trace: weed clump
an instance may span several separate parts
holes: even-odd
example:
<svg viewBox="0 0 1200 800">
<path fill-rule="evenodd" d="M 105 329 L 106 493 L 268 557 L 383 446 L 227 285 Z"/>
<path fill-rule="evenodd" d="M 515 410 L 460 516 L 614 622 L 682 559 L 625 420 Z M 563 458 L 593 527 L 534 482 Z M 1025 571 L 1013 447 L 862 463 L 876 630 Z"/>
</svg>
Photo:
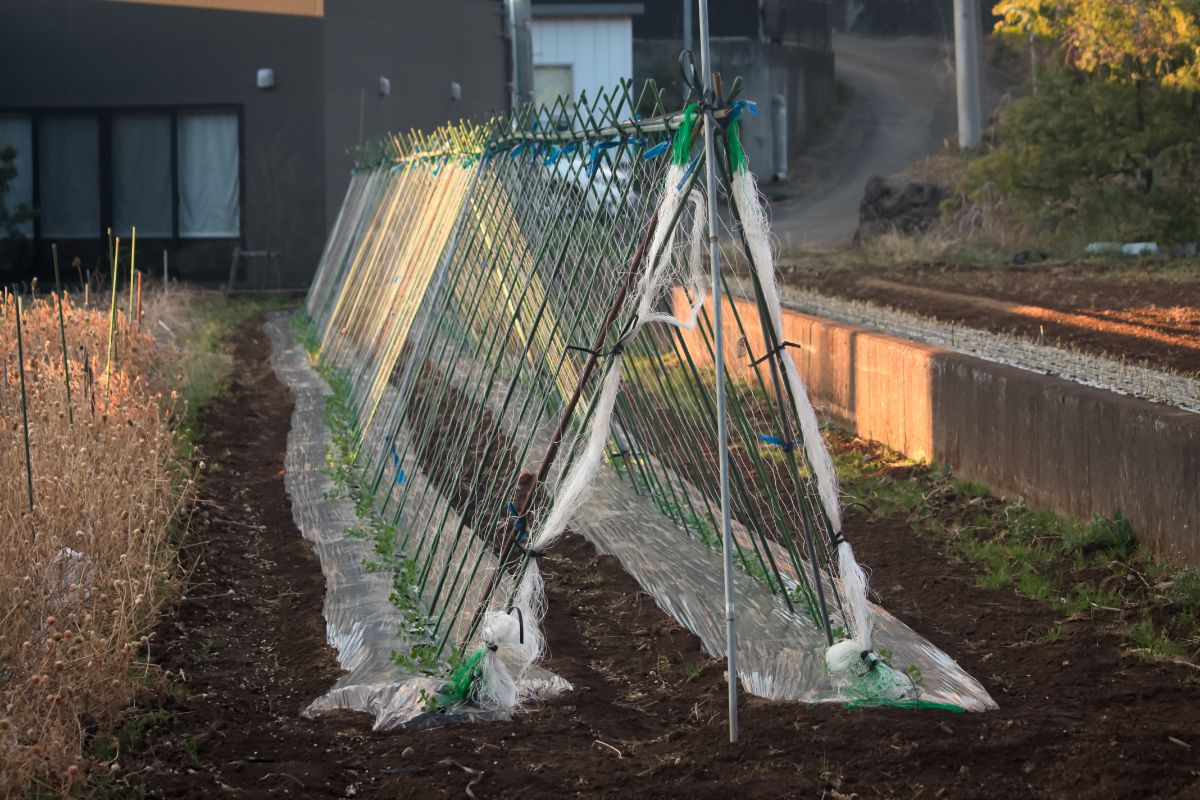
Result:
<svg viewBox="0 0 1200 800">
<path fill-rule="evenodd" d="M 21 797 L 33 787 L 64 795 L 88 773 L 86 730 L 112 730 L 137 692 L 156 678 L 146 654 L 155 614 L 176 588 L 175 557 L 183 512 L 192 497 L 193 476 L 184 464 L 175 422 L 180 418 L 181 399 L 158 379 L 167 371 L 153 337 L 120 314 L 113 361 L 107 362 L 110 311 L 82 307 L 64 298 L 61 336 L 57 298 L 22 298 L 22 352 L 17 351 L 15 302 L 6 296 L 0 308 L 0 473 L 9 479 L 0 483 L 0 795 Z M 106 770 L 119 769 L 121 737 L 106 736 L 107 746 L 91 747 L 91 764 Z M 26 459 L 22 396 L 27 409 L 28 455 Z"/>
</svg>

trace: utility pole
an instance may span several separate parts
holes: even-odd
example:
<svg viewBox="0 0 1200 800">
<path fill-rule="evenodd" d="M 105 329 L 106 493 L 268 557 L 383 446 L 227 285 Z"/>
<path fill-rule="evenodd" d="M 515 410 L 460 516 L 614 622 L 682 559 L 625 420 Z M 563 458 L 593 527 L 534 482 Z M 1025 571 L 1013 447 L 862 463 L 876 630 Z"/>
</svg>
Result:
<svg viewBox="0 0 1200 800">
<path fill-rule="evenodd" d="M 506 0 L 507 22 L 508 34 L 510 39 L 512 68 L 511 81 L 511 106 L 514 111 L 520 106 L 533 100 L 533 71 L 531 13 L 530 0 Z"/>
<path fill-rule="evenodd" d="M 982 122 L 980 77 L 981 69 L 981 32 L 979 14 L 979 0 L 954 0 L 954 13 L 959 145 L 961 149 L 974 148 L 980 144 L 982 135 Z"/>
</svg>

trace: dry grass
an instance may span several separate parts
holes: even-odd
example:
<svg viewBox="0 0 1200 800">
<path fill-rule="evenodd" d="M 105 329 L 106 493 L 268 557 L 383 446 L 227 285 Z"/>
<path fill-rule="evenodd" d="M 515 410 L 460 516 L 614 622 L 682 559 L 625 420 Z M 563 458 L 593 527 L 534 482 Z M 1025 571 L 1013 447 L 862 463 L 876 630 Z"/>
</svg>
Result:
<svg viewBox="0 0 1200 800">
<path fill-rule="evenodd" d="M 34 506 L 28 506 L 15 310 L 11 297 L 0 303 L 0 373 L 0 567 L 0 792 L 5 796 L 68 792 L 91 769 L 117 768 L 117 759 L 89 764 L 83 753 L 89 730 L 110 728 L 139 688 L 155 678 L 144 653 L 155 612 L 170 596 L 177 577 L 174 570 L 177 523 L 190 498 L 191 479 L 181 461 L 178 438 L 172 427 L 175 396 L 155 385 L 164 374 L 162 350 L 148 333 L 129 327 L 121 313 L 115 368 L 106 372 L 109 309 L 85 309 L 65 302 L 73 423 L 69 420 L 57 310 L 51 298 L 26 301 L 23 319 L 25 379 Z"/>
</svg>

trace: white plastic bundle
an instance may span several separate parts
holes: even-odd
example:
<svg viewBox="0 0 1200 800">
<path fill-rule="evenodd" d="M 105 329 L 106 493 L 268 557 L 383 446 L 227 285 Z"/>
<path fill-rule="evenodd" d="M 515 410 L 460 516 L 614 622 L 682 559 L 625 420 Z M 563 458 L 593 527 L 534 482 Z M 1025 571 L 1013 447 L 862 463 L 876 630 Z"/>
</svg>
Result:
<svg viewBox="0 0 1200 800">
<path fill-rule="evenodd" d="M 824 443 L 817 418 L 801 376 L 790 353 L 785 347 L 779 354 L 795 404 L 795 410 L 800 423 L 805 454 L 815 476 L 819 495 L 838 543 L 837 554 L 843 597 L 851 609 L 851 639 L 833 644 L 826 653 L 827 666 L 835 673 L 850 672 L 872 646 L 873 615 L 868 600 L 867 576 L 857 562 L 850 544 L 841 536 L 842 524 L 840 497 L 833 461 Z M 745 167 L 734 170 L 731 191 L 741 219 L 743 229 L 777 342 L 784 342 L 781 305 L 765 213 L 754 177 Z"/>
</svg>

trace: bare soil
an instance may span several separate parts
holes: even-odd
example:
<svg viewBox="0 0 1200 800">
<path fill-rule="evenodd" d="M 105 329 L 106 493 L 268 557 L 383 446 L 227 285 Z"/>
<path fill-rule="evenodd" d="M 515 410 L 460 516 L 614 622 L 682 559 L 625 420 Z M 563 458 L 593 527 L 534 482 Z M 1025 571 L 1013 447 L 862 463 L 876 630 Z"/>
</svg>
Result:
<svg viewBox="0 0 1200 800">
<path fill-rule="evenodd" d="M 268 339 L 255 325 L 237 335 L 237 381 L 203 418 L 210 472 L 201 489 L 205 506 L 187 551 L 192 580 L 186 598 L 159 624 L 151 653 L 175 687 L 167 696 L 147 700 L 140 714 L 164 708 L 136 746 L 122 754 L 119 778 L 100 787 L 108 794 L 159 797 L 660 797 L 1051 797 L 1055 798 L 1200 797 L 1200 735 L 1195 726 L 1200 676 L 1186 667 L 1146 662 L 1123 654 L 1120 641 L 1103 618 L 1068 621 L 1061 638 L 1049 643 L 1040 634 L 1057 621 L 1047 604 L 976 587 L 976 574 L 912 533 L 906 522 L 850 515 L 847 529 L 884 605 L 979 677 L 1002 707 L 992 714 L 964 715 L 930 711 L 814 707 L 741 697 L 741 741 L 727 744 L 723 664 L 705 657 L 696 638 L 667 618 L 614 561 L 574 535 L 556 544 L 546 558 L 550 668 L 573 683 L 576 690 L 505 723 L 445 726 L 387 734 L 372 734 L 365 716 L 306 719 L 299 711 L 332 683 L 339 671 L 321 617 L 324 583 L 316 557 L 295 528 L 283 483 L 283 461 L 292 403 L 267 363 Z"/>
<path fill-rule="evenodd" d="M 1135 361 L 1183 373 L 1200 373 L 1200 265 L 1193 261 L 1148 260 L 1135 262 L 1060 262 L 988 267 L 917 263 L 888 268 L 831 267 L 806 263 L 783 267 L 786 283 L 838 297 L 875 303 L 961 325 L 1010 334 L 1090 352 Z"/>
</svg>

